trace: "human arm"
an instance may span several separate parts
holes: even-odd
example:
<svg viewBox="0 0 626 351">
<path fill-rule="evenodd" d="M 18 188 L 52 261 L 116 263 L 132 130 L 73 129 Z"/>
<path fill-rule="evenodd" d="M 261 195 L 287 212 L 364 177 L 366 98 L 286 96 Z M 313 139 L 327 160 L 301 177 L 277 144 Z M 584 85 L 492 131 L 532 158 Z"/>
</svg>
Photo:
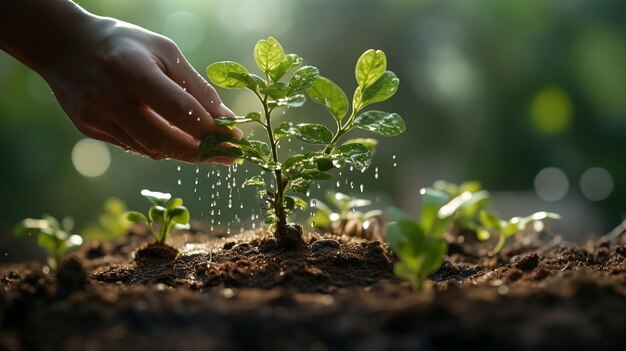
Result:
<svg viewBox="0 0 626 351">
<path fill-rule="evenodd" d="M 60 104 L 77 128 L 84 134 L 146 155 L 156 159 L 173 158 L 189 162 L 198 162 L 199 141 L 208 134 L 232 132 L 217 125 L 212 117 L 232 115 L 231 111 L 223 105 L 217 93 L 193 68 L 170 39 L 131 24 L 110 18 L 96 16 L 87 12 L 69 0 L 0 0 L 0 48 L 16 58 L 37 72 L 47 81 Z M 216 159 L 220 163 L 230 163 L 232 159 Z M 237 129 L 232 133 L 241 134 Z"/>
</svg>

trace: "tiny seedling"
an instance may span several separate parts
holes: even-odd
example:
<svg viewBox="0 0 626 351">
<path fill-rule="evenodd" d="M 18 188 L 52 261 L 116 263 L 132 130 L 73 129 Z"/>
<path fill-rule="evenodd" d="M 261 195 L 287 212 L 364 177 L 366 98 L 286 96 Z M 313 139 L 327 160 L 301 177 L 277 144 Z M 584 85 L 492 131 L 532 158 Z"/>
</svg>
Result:
<svg viewBox="0 0 626 351">
<path fill-rule="evenodd" d="M 167 193 L 156 192 L 144 189 L 140 193 L 153 204 L 148 211 L 148 217 L 141 213 L 133 211 L 127 212 L 126 217 L 129 221 L 136 222 L 146 222 L 148 226 L 155 238 L 157 244 L 164 244 L 175 225 L 179 225 L 184 227 L 188 227 L 190 216 L 188 209 L 183 206 L 183 200 L 180 198 L 172 198 L 171 194 Z"/>
<path fill-rule="evenodd" d="M 66 217 L 60 222 L 55 218 L 45 214 L 42 219 L 36 219 L 28 218 L 19 223 L 14 229 L 14 233 L 19 236 L 27 236 L 36 235 L 38 244 L 41 248 L 45 249 L 48 254 L 48 265 L 52 268 L 57 268 L 62 258 L 69 249 L 79 246 L 83 243 L 83 239 L 79 234 L 70 234 L 74 227 L 74 220 L 70 217 Z"/>
<path fill-rule="evenodd" d="M 263 127 L 267 133 L 267 141 L 244 139 L 235 139 L 232 135 L 218 134 L 206 137 L 201 144 L 201 158 L 206 159 L 223 156 L 247 160 L 257 164 L 265 171 L 273 172 L 275 183 L 268 187 L 260 175 L 249 179 L 244 184 L 258 186 L 264 189 L 259 193 L 268 205 L 266 223 L 275 228 L 274 233 L 279 243 L 286 246 L 296 245 L 302 243 L 301 228 L 287 223 L 287 215 L 296 208 L 305 208 L 308 202 L 287 192 L 306 193 L 312 181 L 330 179 L 329 171 L 350 164 L 362 172 L 370 166 L 376 141 L 372 139 L 355 139 L 341 142 L 342 137 L 356 128 L 385 136 L 396 136 L 405 130 L 404 120 L 397 114 L 373 110 L 362 112 L 367 106 L 387 100 L 396 93 L 400 81 L 393 72 L 387 70 L 387 60 L 383 51 L 370 49 L 363 53 L 357 61 L 355 71 L 357 87 L 353 95 L 351 105 L 345 92 L 330 79 L 320 76 L 318 69 L 312 66 L 301 66 L 304 59 L 294 54 L 285 54 L 283 47 L 273 37 L 258 41 L 254 49 L 254 58 L 264 77 L 253 74 L 238 62 L 226 61 L 212 63 L 207 69 L 208 78 L 217 86 L 230 89 L 249 89 L 260 101 L 261 111 L 250 112 L 244 116 L 226 117 L 215 119 L 218 124 L 229 127 L 244 123 L 255 123 Z M 277 122 L 275 112 L 287 108 L 301 107 L 306 102 L 306 96 L 325 107 L 332 116 L 333 130 L 322 124 L 304 122 L 300 115 L 297 122 Z M 282 157 L 279 153 L 279 142 L 292 137 L 318 150 Z M 288 80 L 282 78 L 291 71 L 295 71 Z"/>
<path fill-rule="evenodd" d="M 480 182 L 476 181 L 470 181 L 462 183 L 459 185 L 442 180 L 438 180 L 433 183 L 433 188 L 448 194 L 449 199 L 460 197 L 459 199 L 463 199 L 463 206 L 456 209 L 454 222 L 458 229 L 478 232 L 481 226 L 477 223 L 480 211 L 486 209 L 489 203 L 489 195 L 488 191 L 482 189 Z"/>
<path fill-rule="evenodd" d="M 393 208 L 389 209 L 389 214 L 394 221 L 386 226 L 385 233 L 387 241 L 399 260 L 394 266 L 394 271 L 397 276 L 410 282 L 414 289 L 419 290 L 425 287 L 428 277 L 440 267 L 444 259 L 449 244 L 441 237 L 453 224 L 455 211 L 467 200 L 457 197 L 450 201 L 450 197 L 446 192 L 431 188 L 425 188 L 420 191 L 421 197 L 421 216 L 419 221 L 417 222 L 400 210 Z M 440 209 L 448 207 L 443 213 Z"/>
<path fill-rule="evenodd" d="M 126 205 L 121 199 L 111 197 L 106 199 L 103 206 L 103 212 L 99 215 L 97 223 L 90 223 L 85 229 L 81 231 L 86 240 L 93 240 L 112 241 L 125 235 L 126 235 L 132 224 L 126 217 L 127 210 Z"/>
<path fill-rule="evenodd" d="M 508 220 L 503 220 L 491 213 L 485 210 L 482 210 L 479 215 L 481 226 L 477 232 L 479 240 L 487 240 L 493 236 L 498 237 L 498 242 L 492 251 L 495 255 L 502 249 L 507 239 L 521 231 L 525 230 L 530 223 L 539 221 L 543 221 L 547 219 L 552 219 L 556 220 L 560 219 L 560 215 L 554 213 L 542 211 L 538 212 L 526 217 L 514 217 Z"/>
<path fill-rule="evenodd" d="M 329 191 L 326 194 L 326 203 L 316 199 L 311 200 L 312 207 L 316 208 L 315 212 L 308 220 L 309 224 L 314 228 L 320 230 L 329 231 L 339 235 L 346 234 L 354 236 L 365 237 L 369 239 L 379 238 L 377 232 L 381 226 L 381 218 L 382 212 L 379 210 L 374 210 L 363 212 L 356 209 L 372 205 L 370 200 L 355 198 L 339 192 Z"/>
</svg>

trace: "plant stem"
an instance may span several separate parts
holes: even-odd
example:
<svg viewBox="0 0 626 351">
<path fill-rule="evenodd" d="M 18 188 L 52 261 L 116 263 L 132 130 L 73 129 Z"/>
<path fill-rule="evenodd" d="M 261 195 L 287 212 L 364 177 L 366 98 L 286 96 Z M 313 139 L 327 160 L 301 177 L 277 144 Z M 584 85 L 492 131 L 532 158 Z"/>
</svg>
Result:
<svg viewBox="0 0 626 351">
<path fill-rule="evenodd" d="M 284 192 L 286 184 L 282 178 L 282 171 L 279 169 L 275 169 L 274 172 L 276 183 L 276 190 L 274 198 L 274 206 L 275 214 L 278 220 L 277 224 L 276 233 L 283 236 L 287 229 L 286 215 L 284 205 Z M 271 122 L 271 112 L 268 108 L 267 103 L 267 94 L 262 100 L 266 122 L 265 126 L 268 133 L 268 136 L 272 153 L 273 161 L 277 164 L 279 163 L 277 151 L 277 143 L 274 138 Z"/>
</svg>

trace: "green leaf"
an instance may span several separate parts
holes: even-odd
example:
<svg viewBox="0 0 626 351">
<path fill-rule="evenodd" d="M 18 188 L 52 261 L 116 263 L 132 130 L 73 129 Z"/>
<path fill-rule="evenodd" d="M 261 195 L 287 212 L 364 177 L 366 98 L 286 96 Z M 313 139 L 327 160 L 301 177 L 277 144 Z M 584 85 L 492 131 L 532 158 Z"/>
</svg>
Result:
<svg viewBox="0 0 626 351">
<path fill-rule="evenodd" d="M 299 209 L 304 210 L 308 208 L 308 204 L 305 200 L 300 197 L 296 196 L 291 196 L 291 197 L 294 201 L 294 207 Z"/>
<path fill-rule="evenodd" d="M 500 230 L 506 225 L 506 222 L 505 222 L 501 220 L 491 213 L 485 210 L 481 210 L 479 214 L 479 219 L 482 226 L 487 229 L 495 229 L 499 231 Z"/>
<path fill-rule="evenodd" d="M 350 139 L 344 142 L 343 145 L 350 144 L 361 144 L 367 147 L 370 152 L 373 153 L 378 143 L 379 142 L 375 139 L 371 138 L 353 138 L 355 139 Z"/>
<path fill-rule="evenodd" d="M 387 64 L 386 57 L 383 51 L 371 49 L 363 53 L 357 62 L 355 69 L 355 75 L 359 88 L 363 91 L 375 82 L 382 76 L 386 69 Z"/>
<path fill-rule="evenodd" d="M 179 206 L 182 206 L 183 204 L 183 199 L 181 198 L 175 198 L 171 200 L 168 203 L 166 208 L 169 210 L 170 210 Z"/>
<path fill-rule="evenodd" d="M 293 198 L 289 196 L 285 195 L 283 204 L 285 208 L 289 210 L 293 210 L 295 206 L 295 202 Z"/>
<path fill-rule="evenodd" d="M 221 62 L 217 62 L 212 64 L 207 67 L 207 76 L 214 84 L 224 88 L 233 89 L 249 87 L 251 82 L 255 81 L 250 75 L 247 69 L 240 64 L 232 61 L 223 61 Z"/>
<path fill-rule="evenodd" d="M 139 223 L 140 222 L 145 222 L 148 220 L 147 219 L 144 214 L 139 212 L 133 211 L 129 211 L 128 213 L 127 211 L 125 218 L 130 221 L 133 222 Z"/>
<path fill-rule="evenodd" d="M 425 188 L 420 190 L 421 198 L 421 222 L 424 230 L 429 236 L 438 237 L 443 234 L 448 227 L 452 222 L 453 218 L 452 216 L 442 219 L 440 219 L 438 215 L 439 209 L 447 203 L 450 199 L 450 195 L 442 191 L 431 188 Z"/>
<path fill-rule="evenodd" d="M 289 183 L 289 188 L 295 192 L 300 192 L 298 193 L 306 194 L 310 185 L 310 180 L 303 178 L 298 178 L 291 180 Z"/>
<path fill-rule="evenodd" d="M 294 125 L 292 122 L 285 122 L 278 125 L 274 131 L 276 139 L 277 140 L 289 135 L 293 136 L 305 142 L 313 144 L 320 144 L 324 145 L 330 143 L 333 137 L 332 132 L 326 127 L 322 125 L 310 123 L 303 123 Z"/>
<path fill-rule="evenodd" d="M 405 131 L 406 128 L 403 120 L 397 113 L 389 113 L 381 111 L 368 111 L 356 117 L 354 121 L 354 126 L 364 130 L 370 131 L 385 136 L 395 136 L 400 134 Z"/>
<path fill-rule="evenodd" d="M 37 235 L 40 233 L 46 233 L 49 235 L 53 235 L 54 229 L 50 224 L 48 220 L 42 219 L 36 219 L 28 218 L 23 220 L 15 226 L 14 231 L 14 235 L 19 236 Z"/>
<path fill-rule="evenodd" d="M 277 103 L 278 106 L 299 107 L 303 106 L 306 101 L 306 97 L 302 94 L 298 94 L 296 95 L 284 98 L 278 100 Z"/>
<path fill-rule="evenodd" d="M 281 63 L 285 57 L 283 47 L 271 36 L 266 39 L 258 41 L 254 49 L 254 57 L 256 62 L 259 67 L 263 72 L 267 73 L 277 68 Z"/>
<path fill-rule="evenodd" d="M 246 186 L 257 186 L 264 187 L 266 184 L 264 180 L 261 176 L 256 176 L 249 178 L 243 182 L 243 185 Z"/>
<path fill-rule="evenodd" d="M 367 147 L 361 144 L 346 144 L 336 148 L 333 150 L 332 155 L 341 162 L 344 161 L 353 164 L 355 168 L 356 168 L 363 172 L 371 165 L 372 155 Z"/>
<path fill-rule="evenodd" d="M 314 101 L 326 107 L 330 113 L 334 116 L 337 121 L 341 121 L 347 114 L 349 107 L 349 101 L 344 91 L 337 85 L 329 79 L 324 77 L 320 76 L 307 91 L 310 98 Z"/>
<path fill-rule="evenodd" d="M 320 158 L 316 158 L 314 162 L 315 162 L 316 167 L 319 171 L 324 172 L 328 171 L 334 168 L 334 166 L 331 158 L 326 157 L 322 157 Z"/>
<path fill-rule="evenodd" d="M 412 221 L 413 219 L 405 212 L 397 208 L 392 206 L 387 209 L 387 211 L 390 217 L 393 221 Z"/>
<path fill-rule="evenodd" d="M 166 210 L 163 206 L 154 206 L 149 209 L 149 210 L 148 214 L 151 221 L 156 222 L 162 222 L 164 219 L 164 217 Z"/>
<path fill-rule="evenodd" d="M 59 248 L 61 252 L 58 252 L 59 255 L 62 255 L 64 250 L 60 249 L 61 245 L 62 246 L 61 240 L 54 236 L 55 235 L 50 235 L 42 232 L 38 234 L 37 239 L 37 244 L 41 247 L 48 251 L 52 255 L 56 255 Z"/>
<path fill-rule="evenodd" d="M 303 93 L 313 85 L 319 76 L 319 71 L 316 67 L 310 66 L 304 66 L 296 71 L 289 80 L 287 96 L 291 96 Z"/>
<path fill-rule="evenodd" d="M 189 212 L 187 208 L 183 206 L 178 206 L 168 211 L 169 218 L 174 222 L 180 224 L 185 224 L 189 223 L 190 217 L 190 216 Z"/>
<path fill-rule="evenodd" d="M 143 189 L 141 192 L 142 197 L 143 196 L 155 205 L 164 206 L 166 206 L 167 202 L 171 199 L 171 195 L 172 194 L 153 191 L 151 191 L 147 189 Z"/>
<path fill-rule="evenodd" d="M 362 91 L 361 100 L 362 106 L 364 107 L 371 104 L 384 101 L 388 99 L 393 96 L 396 92 L 399 86 L 399 80 L 393 72 L 389 71 L 385 71 L 382 76 L 371 85 L 367 88 Z"/>
<path fill-rule="evenodd" d="M 285 55 L 283 59 L 279 65 L 269 72 L 269 75 L 272 80 L 277 81 L 281 78 L 288 72 L 298 67 L 303 63 L 303 59 L 294 54 L 288 54 L 290 55 Z"/>
<path fill-rule="evenodd" d="M 219 146 L 223 143 L 232 141 L 235 139 L 233 135 L 229 134 L 210 134 L 202 139 L 200 147 L 200 152 L 202 156 L 202 153 Z"/>
<path fill-rule="evenodd" d="M 330 179 L 333 177 L 331 175 L 315 169 L 304 169 L 300 174 L 302 177 L 313 180 L 325 180 Z"/>
<path fill-rule="evenodd" d="M 267 94 L 274 99 L 278 100 L 286 97 L 288 92 L 288 88 L 286 84 L 282 82 L 276 82 L 271 84 L 261 91 L 261 93 L 265 94 L 266 93 Z"/>
</svg>

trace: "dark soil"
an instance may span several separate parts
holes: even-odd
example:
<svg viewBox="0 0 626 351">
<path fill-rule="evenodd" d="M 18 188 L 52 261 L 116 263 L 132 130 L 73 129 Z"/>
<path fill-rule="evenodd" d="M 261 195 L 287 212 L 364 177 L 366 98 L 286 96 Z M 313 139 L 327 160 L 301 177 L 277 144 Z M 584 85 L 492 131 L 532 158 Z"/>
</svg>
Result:
<svg viewBox="0 0 626 351">
<path fill-rule="evenodd" d="M 112 244 L 92 243 L 63 263 L 55 275 L 34 261 L 0 268 L 0 350 L 365 350 L 501 349 L 514 350 L 622 350 L 626 342 L 626 242 L 589 242 L 584 245 L 510 245 L 498 256 L 490 257 L 471 247 L 475 244 L 452 245 L 444 265 L 431 277 L 432 288 L 420 292 L 413 292 L 407 283 L 398 281 L 393 274 L 394 257 L 384 243 L 348 237 L 310 235 L 305 237 L 306 245 L 294 250 L 285 250 L 278 247 L 275 240 L 249 234 L 230 238 L 217 238 L 200 233 L 174 234 L 172 247 L 152 245 L 144 248 L 151 238 L 136 228 L 129 237 Z"/>
</svg>

